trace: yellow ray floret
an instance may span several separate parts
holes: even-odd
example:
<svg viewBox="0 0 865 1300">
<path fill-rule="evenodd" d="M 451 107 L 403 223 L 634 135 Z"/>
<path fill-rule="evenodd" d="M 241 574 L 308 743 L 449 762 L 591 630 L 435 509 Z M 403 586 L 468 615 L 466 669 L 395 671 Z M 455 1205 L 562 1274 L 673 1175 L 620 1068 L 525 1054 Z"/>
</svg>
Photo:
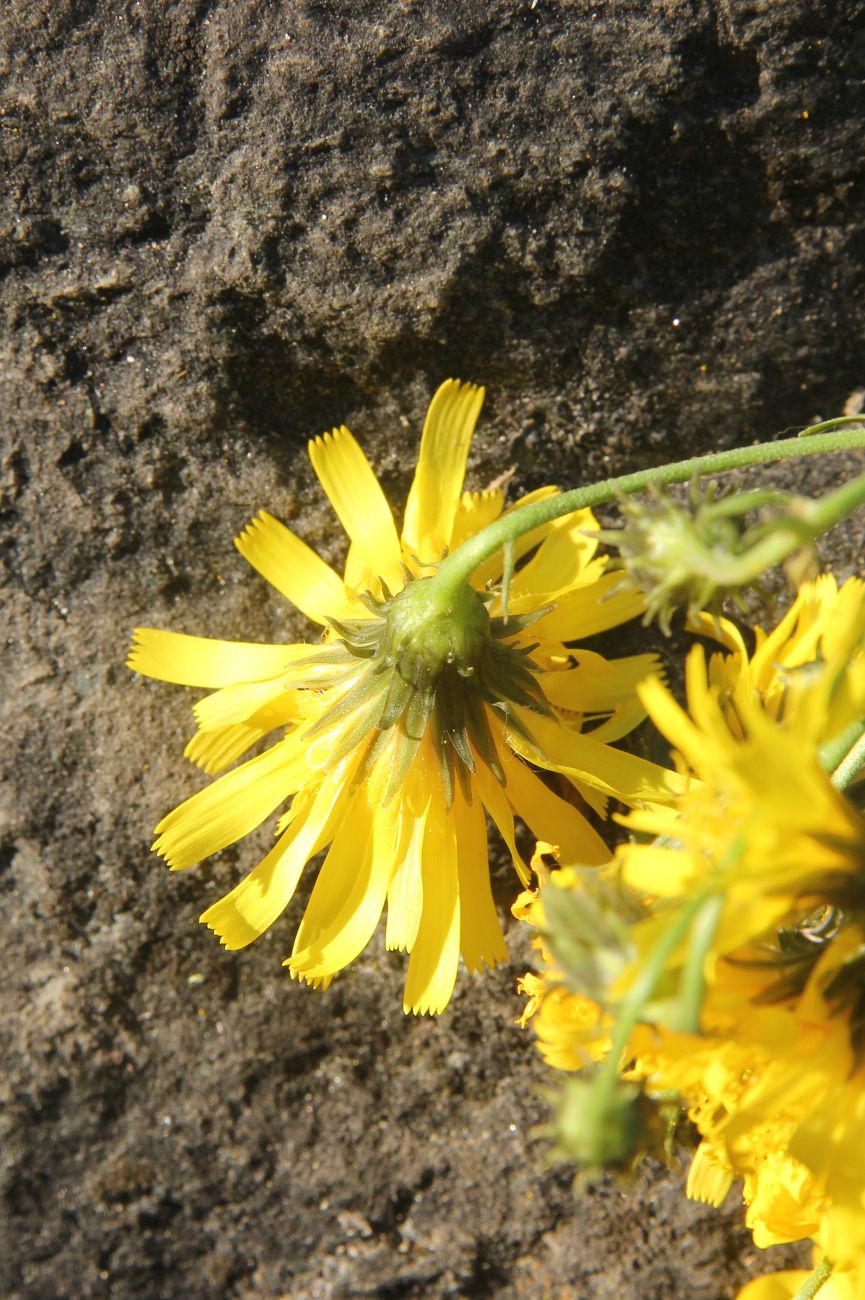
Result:
<svg viewBox="0 0 865 1300">
<path fill-rule="evenodd" d="M 310 442 L 309 453 L 312 464 L 361 562 L 368 572 L 383 578 L 393 591 L 401 585 L 400 544 L 393 518 L 385 496 L 363 452 L 347 428 L 343 426 Z"/>
<path fill-rule="evenodd" d="M 234 541 L 238 551 L 276 590 L 315 622 L 323 624 L 330 618 L 355 617 L 361 608 L 347 592 L 341 579 L 319 556 L 282 524 L 265 511 L 261 512 Z"/>
<path fill-rule="evenodd" d="M 402 537 L 405 550 L 425 564 L 437 563 L 446 547 L 450 545 L 464 480 L 468 451 L 485 395 L 484 388 L 450 379 L 439 387 L 429 407 L 423 430 L 418 464 L 406 505 Z"/>
<path fill-rule="evenodd" d="M 309 647 L 280 646 L 224 641 L 143 627 L 135 631 L 128 661 L 129 668 L 144 675 L 181 685 L 213 688 L 240 685 L 267 678 L 286 669 L 292 661 L 303 653 L 309 654 Z"/>
</svg>

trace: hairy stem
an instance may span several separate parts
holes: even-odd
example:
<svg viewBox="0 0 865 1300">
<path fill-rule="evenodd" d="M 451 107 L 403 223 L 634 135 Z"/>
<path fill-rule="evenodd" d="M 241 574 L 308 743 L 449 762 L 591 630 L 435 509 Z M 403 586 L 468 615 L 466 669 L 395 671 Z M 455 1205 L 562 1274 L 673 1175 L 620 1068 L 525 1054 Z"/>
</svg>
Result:
<svg viewBox="0 0 865 1300">
<path fill-rule="evenodd" d="M 861 735 L 858 740 L 849 750 L 832 773 L 832 784 L 839 790 L 844 791 L 865 766 L 865 735 Z"/>
<path fill-rule="evenodd" d="M 474 570 L 486 559 L 507 543 L 544 523 L 578 510 L 607 503 L 622 495 L 632 494 L 646 489 L 686 482 L 696 475 L 717 473 L 809 455 L 865 448 L 865 428 L 860 417 L 841 417 L 818 426 L 797 437 L 695 457 L 609 479 L 548 498 L 504 516 L 464 543 L 442 561 L 435 579 L 440 590 L 456 588 L 469 581 Z"/>
<path fill-rule="evenodd" d="M 835 1265 L 831 1260 L 824 1258 L 815 1268 L 795 1294 L 792 1300 L 812 1300 L 829 1278 Z"/>
</svg>

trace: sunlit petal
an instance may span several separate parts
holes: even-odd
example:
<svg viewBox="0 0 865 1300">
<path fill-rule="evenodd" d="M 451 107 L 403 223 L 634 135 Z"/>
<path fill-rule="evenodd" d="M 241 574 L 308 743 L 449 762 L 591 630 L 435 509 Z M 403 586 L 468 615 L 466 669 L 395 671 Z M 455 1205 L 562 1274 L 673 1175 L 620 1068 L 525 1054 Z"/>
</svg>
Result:
<svg viewBox="0 0 865 1300">
<path fill-rule="evenodd" d="M 406 505 L 402 537 L 405 551 L 425 563 L 437 562 L 450 544 L 463 486 L 468 451 L 484 398 L 484 388 L 448 379 L 437 390 L 428 410 L 422 436 L 418 463 Z"/>
<path fill-rule="evenodd" d="M 391 511 L 380 485 L 362 450 L 347 428 L 343 426 L 310 442 L 309 453 L 314 469 L 350 540 L 356 559 L 365 570 L 384 579 L 392 589 L 400 577 L 400 544 Z M 358 576 L 356 568 L 351 576 Z"/>
</svg>

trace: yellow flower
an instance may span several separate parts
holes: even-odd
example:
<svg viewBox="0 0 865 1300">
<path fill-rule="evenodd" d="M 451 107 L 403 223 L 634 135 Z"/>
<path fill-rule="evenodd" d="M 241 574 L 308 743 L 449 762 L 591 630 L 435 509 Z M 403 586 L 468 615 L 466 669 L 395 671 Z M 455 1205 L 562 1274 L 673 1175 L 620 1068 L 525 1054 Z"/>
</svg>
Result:
<svg viewBox="0 0 865 1300">
<path fill-rule="evenodd" d="M 228 949 L 242 949 L 273 924 L 289 904 L 308 861 L 326 850 L 287 964 L 293 977 L 324 987 L 362 951 L 387 907 L 386 945 L 409 953 L 404 1010 L 439 1013 L 452 995 L 460 954 L 470 971 L 502 961 L 507 953 L 488 878 L 485 812 L 498 828 L 524 881 L 528 874 L 515 843 L 514 814 L 579 860 L 598 864 L 609 856 L 606 845 L 571 799 L 555 792 L 524 760 L 561 774 L 580 797 L 599 812 L 610 795 L 630 800 L 665 797 L 670 774 L 608 747 L 644 716 L 634 686 L 655 664 L 646 654 L 612 662 L 566 643 L 612 627 L 642 611 L 639 595 L 612 591 L 618 581 L 596 554 L 595 522 L 589 510 L 550 522 L 517 539 L 507 609 L 495 584 L 502 580 L 502 556 L 483 563 L 453 608 L 429 614 L 429 580 L 441 558 L 504 511 L 502 491 L 462 492 L 465 465 L 484 390 L 447 380 L 430 403 L 401 533 L 362 449 L 344 426 L 310 443 L 312 465 L 348 536 L 349 548 L 342 578 L 271 515 L 262 512 L 236 540 L 239 551 L 280 593 L 323 629 L 323 643 L 284 645 L 225 642 L 144 628 L 136 632 L 128 665 L 141 674 L 214 691 L 194 706 L 199 729 L 184 752 L 210 774 L 220 773 L 275 731 L 277 740 L 180 805 L 158 825 L 155 848 L 175 870 L 188 867 L 242 838 L 293 796 L 277 825 L 278 841 L 261 863 L 201 917 Z M 544 487 L 516 506 L 556 492 Z"/>
<path fill-rule="evenodd" d="M 530 866 L 538 886 L 523 891 L 511 908 L 516 919 L 528 923 L 537 932 L 532 944 L 539 956 L 539 971 L 526 973 L 518 982 L 518 991 L 529 998 L 517 1022 L 523 1027 L 531 1021 L 542 1058 L 552 1068 L 572 1072 L 604 1059 L 609 1050 L 609 1019 L 597 998 L 599 986 L 609 983 L 608 970 L 595 966 L 595 955 L 603 953 L 604 916 L 602 899 L 592 898 L 586 879 L 573 868 L 550 869 L 548 862 L 558 854 L 558 846 L 539 841 Z M 575 900 L 578 909 L 589 908 L 584 924 L 584 934 L 577 938 L 571 929 L 568 956 L 580 969 L 582 988 L 594 992 L 574 991 L 575 978 L 569 978 L 550 946 L 552 932 L 561 936 L 568 920 L 573 921 L 579 912 L 564 918 L 547 916 L 545 905 L 553 902 L 553 910 L 565 900 Z M 615 953 L 607 965 L 621 965 L 621 957 Z"/>
<path fill-rule="evenodd" d="M 698 891 L 716 892 L 721 908 L 702 967 L 707 984 L 700 1013 L 700 1033 L 682 1034 L 661 1025 L 642 1024 L 630 1038 L 638 1072 L 652 1089 L 677 1091 L 703 1139 L 689 1176 L 689 1194 L 719 1204 L 734 1176 L 743 1178 L 747 1222 L 759 1247 L 811 1236 L 843 1269 L 832 1282 L 841 1295 L 853 1270 L 865 1270 L 865 931 L 861 928 L 865 822 L 854 804 L 830 779 L 832 749 L 852 746 L 865 718 L 865 585 L 853 579 L 839 589 L 830 576 L 804 587 L 791 610 L 769 636 L 759 630 L 751 658 L 732 624 L 701 626 L 724 640 L 730 654 L 713 657 L 708 667 L 698 650 L 688 663 L 688 717 L 655 682 L 640 690 L 651 715 L 677 748 L 681 767 L 693 783 L 674 808 L 639 812 L 626 819 L 635 828 L 667 837 L 650 845 L 628 845 L 617 854 L 625 880 L 655 897 L 654 917 L 633 929 L 638 968 L 671 915 Z M 684 948 L 672 956 L 668 976 L 674 983 L 685 959 Z"/>
<path fill-rule="evenodd" d="M 856 874 L 861 863 L 865 823 L 850 802 L 834 789 L 819 760 L 822 747 L 865 711 L 865 585 L 854 579 L 839 589 L 831 574 L 803 587 L 795 603 L 770 634 L 757 627 L 751 657 L 735 623 L 706 614 L 691 619 L 690 629 L 720 642 L 726 651 L 707 660 L 699 647 L 692 652 L 687 665 L 688 715 L 657 680 L 649 679 L 637 688 L 653 719 L 676 748 L 685 790 L 674 803 L 647 805 L 625 818 L 626 825 L 655 838 L 619 846 L 609 874 L 620 875 L 625 884 L 656 902 L 651 914 L 632 928 L 637 966 L 669 923 L 671 907 L 714 885 L 723 892 L 724 902 L 712 952 L 729 952 L 821 898 L 826 879 Z M 522 1023 L 533 1017 L 544 1057 L 561 1068 L 580 1069 L 586 1046 L 585 1028 L 592 1020 L 583 995 L 570 991 L 549 952 L 541 945 L 543 972 L 523 980 L 523 991 L 532 995 Z M 525 895 L 518 916 L 543 928 L 542 893 Z M 565 868 L 552 878 L 559 890 L 580 890 L 579 879 Z M 771 977 L 765 976 L 741 996 L 756 997 Z M 699 1039 L 692 1046 L 695 1074 L 700 1076 Z M 539 854 L 537 872 L 544 882 L 548 877 Z M 734 973 L 726 970 L 725 989 L 730 989 Z M 754 985 L 753 970 L 743 978 Z"/>
<path fill-rule="evenodd" d="M 704 1001 L 701 1034 L 687 1035 L 643 1024 L 630 1039 L 637 1063 L 636 1072 L 653 1092 L 675 1091 L 687 1104 L 689 1116 L 703 1139 L 690 1168 L 687 1191 L 690 1197 L 719 1206 L 735 1177 L 742 1179 L 747 1223 L 759 1248 L 810 1237 L 839 1265 L 838 1281 L 856 1271 L 865 1280 L 865 1073 L 850 1044 L 856 1021 L 833 1008 L 827 996 L 834 975 L 865 948 L 865 935 L 856 925 L 847 925 L 816 964 L 803 993 L 780 1004 L 756 1005 L 724 988 L 724 962 Z"/>
<path fill-rule="evenodd" d="M 865 583 L 824 578 L 803 588 L 792 609 L 769 635 L 759 630 L 751 657 L 734 626 L 705 619 L 697 626 L 726 644 L 727 654 L 706 659 L 699 648 L 687 660 L 687 714 L 655 680 L 637 688 L 651 717 L 674 745 L 686 789 L 671 806 L 642 808 L 623 819 L 631 828 L 657 837 L 653 842 L 622 845 L 600 874 L 636 892 L 646 909 L 629 924 L 630 955 L 600 999 L 627 1079 L 661 1102 L 673 1094 L 681 1098 L 702 1140 L 689 1172 L 688 1194 L 709 1204 L 721 1204 L 734 1179 L 742 1179 L 747 1222 L 759 1247 L 810 1237 L 837 1266 L 830 1295 L 865 1295 L 865 821 L 842 773 L 842 756 L 858 746 L 865 721 Z M 560 1063 L 573 1034 L 562 1006 L 567 966 L 532 988 L 535 1022 L 554 1026 Z M 762 1279 L 747 1296 L 784 1295 L 787 1278 Z M 559 927 L 552 924 L 545 937 L 547 948 L 567 953 Z M 581 877 L 568 870 L 557 873 L 561 888 L 576 891 Z M 586 989 L 570 977 L 572 999 Z M 549 885 L 540 898 L 549 915 Z"/>
<path fill-rule="evenodd" d="M 757 629 L 757 649 L 749 660 L 738 632 L 727 622 L 719 630 L 732 653 L 713 655 L 707 667 L 702 647 L 692 649 L 686 667 L 688 713 L 681 709 L 658 680 L 647 681 L 638 691 L 653 720 L 676 749 L 679 768 L 691 787 L 675 806 L 641 809 L 624 819 L 630 829 L 656 837 L 652 842 L 627 844 L 618 853 L 624 881 L 645 893 L 672 901 L 689 897 L 701 890 L 717 890 L 724 899 L 713 951 L 728 952 L 824 902 L 830 878 L 839 891 L 861 871 L 865 841 L 865 822 L 852 803 L 834 787 L 821 761 L 823 748 L 865 716 L 865 584 L 853 578 L 839 590 L 830 575 L 804 587 L 793 607 L 770 636 Z M 707 619 L 700 628 L 707 633 L 714 625 Z"/>
</svg>

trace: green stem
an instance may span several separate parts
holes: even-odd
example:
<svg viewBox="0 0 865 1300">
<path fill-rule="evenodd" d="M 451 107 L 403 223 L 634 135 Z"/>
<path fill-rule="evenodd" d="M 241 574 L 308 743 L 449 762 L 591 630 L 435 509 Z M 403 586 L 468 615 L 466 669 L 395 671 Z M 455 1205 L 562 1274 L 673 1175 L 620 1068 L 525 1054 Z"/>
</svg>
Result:
<svg viewBox="0 0 865 1300">
<path fill-rule="evenodd" d="M 698 1033 L 700 1025 L 700 1015 L 706 984 L 705 973 L 705 959 L 713 943 L 723 908 L 724 896 L 718 892 L 705 899 L 695 918 L 691 932 L 687 958 L 680 983 L 680 1010 L 676 1025 L 670 1026 L 685 1033 Z"/>
<path fill-rule="evenodd" d="M 789 504 L 793 497 L 791 493 L 774 489 L 754 489 L 727 497 L 722 497 L 708 504 L 702 503 L 702 511 L 713 518 L 737 516 L 769 506 L 777 506 Z"/>
<path fill-rule="evenodd" d="M 831 780 L 836 789 L 844 791 L 865 766 L 865 735 L 861 735 L 857 742 L 852 746 L 846 755 L 834 770 Z"/>
<path fill-rule="evenodd" d="M 669 958 L 681 942 L 696 916 L 701 910 L 710 895 L 705 891 L 688 901 L 676 917 L 674 921 L 662 935 L 646 962 L 638 971 L 617 1012 L 609 1054 L 600 1069 L 596 1085 L 599 1094 L 611 1094 L 618 1085 L 621 1061 L 631 1035 L 664 970 Z"/>
<path fill-rule="evenodd" d="M 618 1009 L 612 1034 L 610 1051 L 600 1070 L 597 1086 L 601 1093 L 612 1093 L 618 1083 L 621 1062 L 631 1035 L 665 968 L 668 960 L 696 921 L 699 933 L 695 942 L 692 933 L 689 986 L 687 994 L 697 996 L 697 953 L 699 953 L 699 986 L 702 994 L 702 973 L 705 956 L 711 946 L 720 916 L 722 901 L 716 906 L 713 902 L 714 890 L 704 890 L 686 902 L 661 936 L 644 965 L 639 968 Z M 745 841 L 737 835 L 719 867 L 720 876 L 732 869 L 741 858 L 745 850 Z M 695 1017 L 699 1024 L 699 1008 Z"/>
<path fill-rule="evenodd" d="M 607 503 L 622 495 L 632 494 L 649 488 L 686 482 L 696 475 L 717 473 L 809 455 L 865 448 L 865 428 L 860 417 L 842 417 L 815 427 L 829 432 L 805 431 L 809 435 L 699 456 L 606 480 L 545 499 L 504 516 L 464 543 L 442 561 L 434 580 L 440 592 L 450 591 L 468 582 L 477 567 L 506 543 L 546 522 L 579 510 Z"/>
<path fill-rule="evenodd" d="M 834 1262 L 825 1257 L 815 1268 L 795 1294 L 792 1300 L 812 1300 L 830 1276 L 834 1267 Z"/>
<path fill-rule="evenodd" d="M 738 571 L 734 581 L 739 585 L 747 579 L 755 578 L 777 565 L 808 542 L 815 541 L 865 502 L 865 475 L 860 475 L 819 501 L 807 503 L 802 509 L 800 516 L 780 519 L 772 530 L 761 541 L 750 548 L 732 567 Z"/>
<path fill-rule="evenodd" d="M 823 771 L 832 776 L 834 783 L 834 775 L 837 769 L 842 766 L 856 744 L 865 732 L 865 717 L 853 722 L 840 733 L 834 736 L 820 747 L 818 751 L 818 760 Z"/>
</svg>

